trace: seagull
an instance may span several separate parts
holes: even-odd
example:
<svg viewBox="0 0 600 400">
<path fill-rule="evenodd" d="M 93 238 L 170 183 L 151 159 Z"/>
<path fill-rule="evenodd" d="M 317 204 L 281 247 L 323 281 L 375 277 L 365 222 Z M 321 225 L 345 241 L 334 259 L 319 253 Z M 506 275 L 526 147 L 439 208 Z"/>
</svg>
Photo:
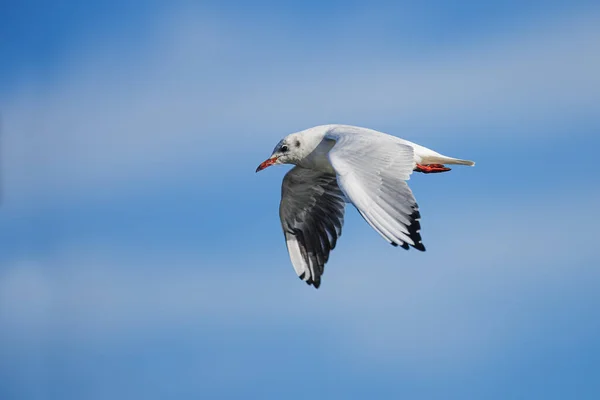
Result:
<svg viewBox="0 0 600 400">
<path fill-rule="evenodd" d="M 450 171 L 446 164 L 475 166 L 475 162 L 445 156 L 422 146 L 376 130 L 348 125 L 331 124 L 317 126 L 288 135 L 277 144 L 270 157 L 259 165 L 256 172 L 277 164 L 291 164 L 296 165 L 284 176 L 279 213 L 290 259 L 298 278 L 319 289 L 325 265 L 341 234 L 346 203 L 352 204 L 371 227 L 393 246 L 399 246 L 407 250 L 411 247 L 425 252 L 420 233 L 420 212 L 414 196 L 407 183 L 413 170 L 424 174 Z"/>
</svg>

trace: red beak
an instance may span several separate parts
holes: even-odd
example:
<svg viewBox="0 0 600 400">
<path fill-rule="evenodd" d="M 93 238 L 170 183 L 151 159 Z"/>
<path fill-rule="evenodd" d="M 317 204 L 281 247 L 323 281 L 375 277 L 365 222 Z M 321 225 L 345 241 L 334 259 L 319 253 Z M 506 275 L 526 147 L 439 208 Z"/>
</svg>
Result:
<svg viewBox="0 0 600 400">
<path fill-rule="evenodd" d="M 256 172 L 262 171 L 264 169 L 277 163 L 277 157 L 273 157 L 271 158 L 270 158 L 261 163 L 256 170 Z"/>
</svg>

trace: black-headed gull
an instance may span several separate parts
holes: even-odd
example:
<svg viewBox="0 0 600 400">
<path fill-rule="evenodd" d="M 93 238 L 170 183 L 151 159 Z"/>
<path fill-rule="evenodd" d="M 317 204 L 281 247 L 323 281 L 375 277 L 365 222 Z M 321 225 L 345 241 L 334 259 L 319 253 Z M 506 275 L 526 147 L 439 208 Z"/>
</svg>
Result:
<svg viewBox="0 0 600 400">
<path fill-rule="evenodd" d="M 291 262 L 298 276 L 308 284 L 318 288 L 329 255 L 342 231 L 345 203 L 352 203 L 369 225 L 391 244 L 408 250 L 410 246 L 425 252 L 420 233 L 420 215 L 417 203 L 406 181 L 413 171 L 432 173 L 450 171 L 444 164 L 475 165 L 473 161 L 447 157 L 427 148 L 387 134 L 366 128 L 344 125 L 322 125 L 288 135 L 279 142 L 268 159 L 259 165 L 256 172 L 276 164 L 295 164 L 283 179 L 280 217 Z"/>
</svg>

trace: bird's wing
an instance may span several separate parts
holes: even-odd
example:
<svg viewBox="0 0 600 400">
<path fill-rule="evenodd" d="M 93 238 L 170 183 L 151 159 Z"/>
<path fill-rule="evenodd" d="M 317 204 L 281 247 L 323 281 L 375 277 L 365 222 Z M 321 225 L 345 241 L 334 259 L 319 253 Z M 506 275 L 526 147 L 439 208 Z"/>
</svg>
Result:
<svg viewBox="0 0 600 400">
<path fill-rule="evenodd" d="M 338 185 L 363 217 L 382 237 L 395 246 L 399 245 L 406 249 L 411 246 L 424 252 L 420 231 L 420 215 L 417 203 L 406 181 L 408 180 L 416 164 L 412 147 L 403 143 L 392 136 L 365 131 L 347 132 L 341 129 L 333 129 L 325 135 L 325 140 L 334 140 L 335 144 L 329 152 L 328 157 L 337 175 Z"/>
<path fill-rule="evenodd" d="M 338 185 L 335 174 L 325 173 L 296 166 L 287 173 L 282 184 L 282 197 L 280 205 L 280 217 L 290 258 L 294 268 L 299 277 L 309 284 L 319 287 L 325 264 L 328 260 L 330 251 L 334 249 L 338 238 L 341 234 L 343 222 L 345 205 L 345 198 Z"/>
</svg>

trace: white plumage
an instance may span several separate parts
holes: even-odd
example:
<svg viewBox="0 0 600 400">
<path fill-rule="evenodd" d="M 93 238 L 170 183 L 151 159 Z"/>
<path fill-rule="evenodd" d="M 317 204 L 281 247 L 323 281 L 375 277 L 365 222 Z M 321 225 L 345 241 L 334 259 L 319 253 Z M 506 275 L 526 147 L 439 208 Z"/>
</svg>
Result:
<svg viewBox="0 0 600 400">
<path fill-rule="evenodd" d="M 475 165 L 472 161 L 451 158 L 414 143 L 370 129 L 345 125 L 322 125 L 289 135 L 278 143 L 271 156 L 257 168 L 257 172 L 273 164 L 296 164 L 294 168 L 287 173 L 283 181 L 280 208 L 280 217 L 291 261 L 298 276 L 309 284 L 319 287 L 325 265 L 342 231 L 345 202 L 353 204 L 369 225 L 391 244 L 407 249 L 411 247 L 424 251 L 420 233 L 420 215 L 417 203 L 407 183 L 413 170 L 427 173 L 450 171 L 444 164 Z"/>
</svg>

